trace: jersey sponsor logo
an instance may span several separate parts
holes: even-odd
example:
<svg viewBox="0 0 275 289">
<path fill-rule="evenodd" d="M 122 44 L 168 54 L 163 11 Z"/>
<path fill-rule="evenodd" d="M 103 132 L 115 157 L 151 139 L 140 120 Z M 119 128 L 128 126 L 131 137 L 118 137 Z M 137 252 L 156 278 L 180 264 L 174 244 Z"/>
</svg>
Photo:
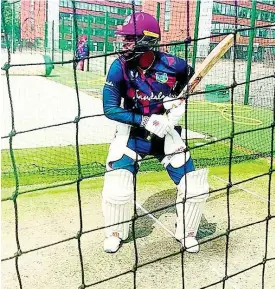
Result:
<svg viewBox="0 0 275 289">
<path fill-rule="evenodd" d="M 160 122 L 159 124 L 159 121 L 155 120 L 153 123 L 154 126 L 159 126 Z"/>
<path fill-rule="evenodd" d="M 159 94 L 155 95 L 152 91 L 151 95 L 147 95 L 140 91 L 141 90 L 136 90 L 136 98 L 140 100 L 160 100 L 166 97 L 162 92 L 159 92 Z"/>
<path fill-rule="evenodd" d="M 157 81 L 161 83 L 166 83 L 168 81 L 168 77 L 167 73 L 160 72 L 156 72 L 155 74 L 156 78 L 156 82 Z"/>
</svg>

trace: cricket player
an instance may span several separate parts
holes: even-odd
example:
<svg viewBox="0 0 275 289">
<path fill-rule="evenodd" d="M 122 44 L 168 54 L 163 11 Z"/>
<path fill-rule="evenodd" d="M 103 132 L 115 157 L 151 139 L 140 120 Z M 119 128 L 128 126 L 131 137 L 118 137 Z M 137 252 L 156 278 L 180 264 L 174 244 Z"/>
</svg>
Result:
<svg viewBox="0 0 275 289">
<path fill-rule="evenodd" d="M 138 171 L 140 162 L 146 155 L 153 155 L 163 164 L 177 188 L 176 208 L 177 214 L 176 222 L 175 237 L 187 251 L 195 253 L 199 251 L 199 246 L 196 236 L 206 200 L 209 194 L 209 187 L 207 179 L 208 169 L 195 170 L 193 161 L 180 135 L 180 127 L 176 126 L 185 111 L 185 103 L 176 98 L 185 87 L 195 71 L 184 60 L 168 54 L 153 50 L 153 46 L 159 42 L 161 37 L 158 21 L 148 13 L 137 12 L 126 18 L 124 23 L 115 33 L 122 40 L 123 50 L 119 57 L 113 62 L 108 73 L 103 92 L 103 105 L 105 117 L 118 122 L 115 138 L 111 143 L 106 163 L 106 171 L 102 196 L 102 205 L 106 228 L 105 232 L 104 251 L 110 253 L 116 252 L 128 237 L 131 214 L 130 206 L 132 202 L 134 193 L 134 176 Z"/>
<path fill-rule="evenodd" d="M 76 53 L 76 57 L 78 60 L 77 69 L 83 71 L 84 71 L 84 65 L 85 57 L 88 57 L 89 55 L 89 49 L 87 41 L 88 40 L 86 35 L 83 35 L 79 37 L 79 40 L 77 46 Z"/>
</svg>

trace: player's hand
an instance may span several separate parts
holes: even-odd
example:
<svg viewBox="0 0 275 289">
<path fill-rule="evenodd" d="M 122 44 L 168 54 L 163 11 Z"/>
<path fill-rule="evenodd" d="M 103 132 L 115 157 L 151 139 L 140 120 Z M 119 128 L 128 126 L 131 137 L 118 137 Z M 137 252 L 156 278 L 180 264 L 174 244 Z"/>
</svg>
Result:
<svg viewBox="0 0 275 289">
<path fill-rule="evenodd" d="M 171 109 L 180 105 L 181 101 L 181 99 L 179 99 L 175 96 L 168 96 L 164 97 L 162 101 L 163 101 L 163 105 L 166 110 L 166 111 L 170 111 Z"/>
<path fill-rule="evenodd" d="M 173 127 L 178 124 L 178 123 L 184 114 L 185 112 L 185 102 L 183 102 L 181 101 L 179 105 L 175 107 L 171 108 L 167 115 L 170 125 L 171 126 Z"/>
<path fill-rule="evenodd" d="M 166 109 L 169 122 L 172 127 L 173 127 L 178 124 L 179 121 L 183 115 L 185 111 L 185 103 L 180 99 L 175 96 L 166 96 L 163 100 L 163 104 L 165 109 Z"/>
<path fill-rule="evenodd" d="M 165 138 L 164 137 L 171 128 L 167 117 L 163 115 L 158 115 L 154 114 L 149 117 L 145 116 L 144 115 L 141 125 L 145 127 L 145 129 L 161 138 Z"/>
</svg>

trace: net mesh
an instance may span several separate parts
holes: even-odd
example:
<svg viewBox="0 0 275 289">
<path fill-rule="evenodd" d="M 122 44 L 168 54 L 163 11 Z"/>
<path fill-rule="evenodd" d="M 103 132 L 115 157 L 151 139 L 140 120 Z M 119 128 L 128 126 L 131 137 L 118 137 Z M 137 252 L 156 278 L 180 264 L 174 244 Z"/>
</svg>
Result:
<svg viewBox="0 0 275 289">
<path fill-rule="evenodd" d="M 126 16 L 133 12 L 144 11 L 153 14 L 159 21 L 163 36 L 158 49 L 186 59 L 195 69 L 228 33 L 240 34 L 240 38 L 200 83 L 197 90 L 188 97 L 187 112 L 180 123 L 185 130 L 187 144 L 197 168 L 227 166 L 227 177 L 224 184 L 212 190 L 210 195 L 225 191 L 226 207 L 226 228 L 214 237 L 200 240 L 201 245 L 224 237 L 224 268 L 219 280 L 199 287 L 208 288 L 220 284 L 224 288 L 237 276 L 255 268 L 261 268 L 261 286 L 265 289 L 266 268 L 275 258 L 268 254 L 271 222 L 275 215 L 271 210 L 272 198 L 272 178 L 274 171 L 274 153 L 275 95 L 274 80 L 275 48 L 274 3 L 253 1 L 248 4 L 244 1 L 163 1 L 106 1 L 102 4 L 96 1 L 1 1 L 2 79 L 5 83 L 4 98 L 5 109 L 2 142 L 2 202 L 13 202 L 16 254 L 3 257 L 1 262 L 14 261 L 19 288 L 25 288 L 19 261 L 29 253 L 76 240 L 81 274 L 78 283 L 79 289 L 94 286 L 132 273 L 133 279 L 128 287 L 138 288 L 137 279 L 144 266 L 180 255 L 181 271 L 181 288 L 187 288 L 186 253 L 183 249 L 141 263 L 137 240 L 140 236 L 139 229 L 144 217 L 164 211 L 173 211 L 175 204 L 164 201 L 157 209 L 153 208 L 149 213 L 141 213 L 134 205 L 132 223 L 132 240 L 134 247 L 134 265 L 123 272 L 92 282 L 88 281 L 83 258 L 83 238 L 92 233 L 102 231 L 103 225 L 87 231 L 83 227 L 83 205 L 81 187 L 86 180 L 97 179 L 105 174 L 105 162 L 115 126 L 105 119 L 101 111 L 101 95 L 107 71 L 117 54 L 118 45 L 114 36 L 115 27 L 122 24 Z M 66 187 L 72 185 L 76 187 L 79 220 L 77 234 L 61 240 L 33 248 L 23 250 L 20 232 L 20 195 L 57 188 Z M 261 219 L 239 226 L 232 226 L 232 192 L 239 186 L 257 179 L 264 179 L 267 203 L 265 215 Z M 228 271 L 230 260 L 230 237 L 236 232 L 264 223 L 265 228 L 262 260 L 234 273 Z M 63 98 L 52 107 L 52 118 L 46 119 L 41 98 L 35 99 L 28 96 L 31 87 L 38 95 L 44 90 L 50 94 L 48 84 L 35 86 L 35 78 L 23 79 L 17 75 L 47 75 L 58 95 L 70 93 L 69 88 L 73 87 L 75 98 L 65 103 Z M 269 164 L 267 170 L 248 178 L 239 177 L 238 181 L 232 181 L 232 165 L 255 160 L 265 157 Z M 149 156 L 141 164 L 140 172 L 161 172 L 164 167 L 155 159 Z M 82 35 L 87 36 L 88 55 L 84 57 L 84 68 L 79 66 L 77 51 L 79 40 Z M 53 69 L 48 76 L 44 55 L 48 56 Z M 95 98 L 93 109 L 87 109 L 90 104 L 84 93 Z M 27 105 L 33 111 L 36 121 L 28 115 Z M 138 180 L 134 185 L 138 190 Z M 199 230 L 201 236 L 206 232 Z"/>
</svg>

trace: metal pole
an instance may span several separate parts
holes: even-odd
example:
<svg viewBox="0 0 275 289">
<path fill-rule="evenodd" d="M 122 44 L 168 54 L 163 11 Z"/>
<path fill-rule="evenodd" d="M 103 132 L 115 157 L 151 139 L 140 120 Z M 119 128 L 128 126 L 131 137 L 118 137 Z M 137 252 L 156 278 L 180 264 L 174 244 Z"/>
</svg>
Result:
<svg viewBox="0 0 275 289">
<path fill-rule="evenodd" d="M 61 49 L 62 57 L 62 65 L 63 67 L 64 55 L 64 33 L 65 35 L 64 31 L 65 27 L 64 23 L 65 25 L 64 21 L 65 23 L 64 19 L 65 20 L 63 16 L 62 21 L 62 45 Z"/>
<path fill-rule="evenodd" d="M 156 18 L 159 23 L 160 23 L 160 2 L 157 2 L 157 3 Z M 159 47 L 155 47 L 154 49 L 155 51 L 159 51 Z"/>
<path fill-rule="evenodd" d="M 46 19 L 44 31 L 45 35 L 44 33 L 45 40 L 44 38 L 44 44 L 45 56 L 47 53 L 47 49 L 49 44 L 48 41 L 48 22 L 49 24 L 48 17 L 48 0 L 46 0 L 45 7 L 45 19 Z"/>
<path fill-rule="evenodd" d="M 45 54 L 47 54 L 48 39 L 48 22 L 49 21 L 45 22 L 44 33 L 44 38 L 45 36 L 44 42 L 44 46 Z"/>
<path fill-rule="evenodd" d="M 13 14 L 15 14 L 14 7 L 14 3 L 12 3 L 12 20 L 11 35 L 11 52 L 13 53 L 15 52 L 14 49 L 15 51 L 14 46 L 14 21 L 15 23 L 14 19 L 15 15 Z"/>
<path fill-rule="evenodd" d="M 253 43 L 255 34 L 255 30 L 256 14 L 257 1 L 256 0 L 252 0 L 252 7 L 251 18 L 250 27 L 252 28 L 250 31 L 249 41 L 248 52 L 247 66 L 246 81 L 245 91 L 244 104 L 247 105 L 249 101 L 250 80 L 251 72 L 251 66 L 253 50 Z"/>
<path fill-rule="evenodd" d="M 52 62 L 54 62 L 54 40 L 55 42 L 54 37 L 54 19 L 52 22 Z"/>
<path fill-rule="evenodd" d="M 201 4 L 201 0 L 197 0 L 196 8 L 195 21 L 194 35 L 194 39 L 198 39 L 199 27 L 200 9 Z M 193 69 L 195 69 L 197 53 L 197 41 L 195 41 L 193 42 L 192 65 Z"/>
<path fill-rule="evenodd" d="M 108 74 L 107 73 L 107 55 L 106 57 L 107 52 L 108 36 L 109 29 L 108 28 L 108 12 L 106 12 L 105 15 L 105 31 L 104 48 L 104 55 L 105 53 L 104 62 L 104 75 Z"/>
<path fill-rule="evenodd" d="M 73 31 L 73 20 L 72 15 L 70 15 L 71 19 L 70 18 L 71 22 L 71 39 L 72 47 L 71 45 L 72 49 L 74 55 L 74 46 Z"/>
<path fill-rule="evenodd" d="M 157 6 L 156 17 L 157 21 L 160 22 L 160 2 L 157 2 Z"/>
<path fill-rule="evenodd" d="M 89 53 L 90 55 L 91 47 L 91 34 L 92 36 L 91 29 L 91 15 L 88 15 L 88 43 Z M 89 71 L 90 61 L 89 57 L 87 60 L 87 71 Z"/>
</svg>

